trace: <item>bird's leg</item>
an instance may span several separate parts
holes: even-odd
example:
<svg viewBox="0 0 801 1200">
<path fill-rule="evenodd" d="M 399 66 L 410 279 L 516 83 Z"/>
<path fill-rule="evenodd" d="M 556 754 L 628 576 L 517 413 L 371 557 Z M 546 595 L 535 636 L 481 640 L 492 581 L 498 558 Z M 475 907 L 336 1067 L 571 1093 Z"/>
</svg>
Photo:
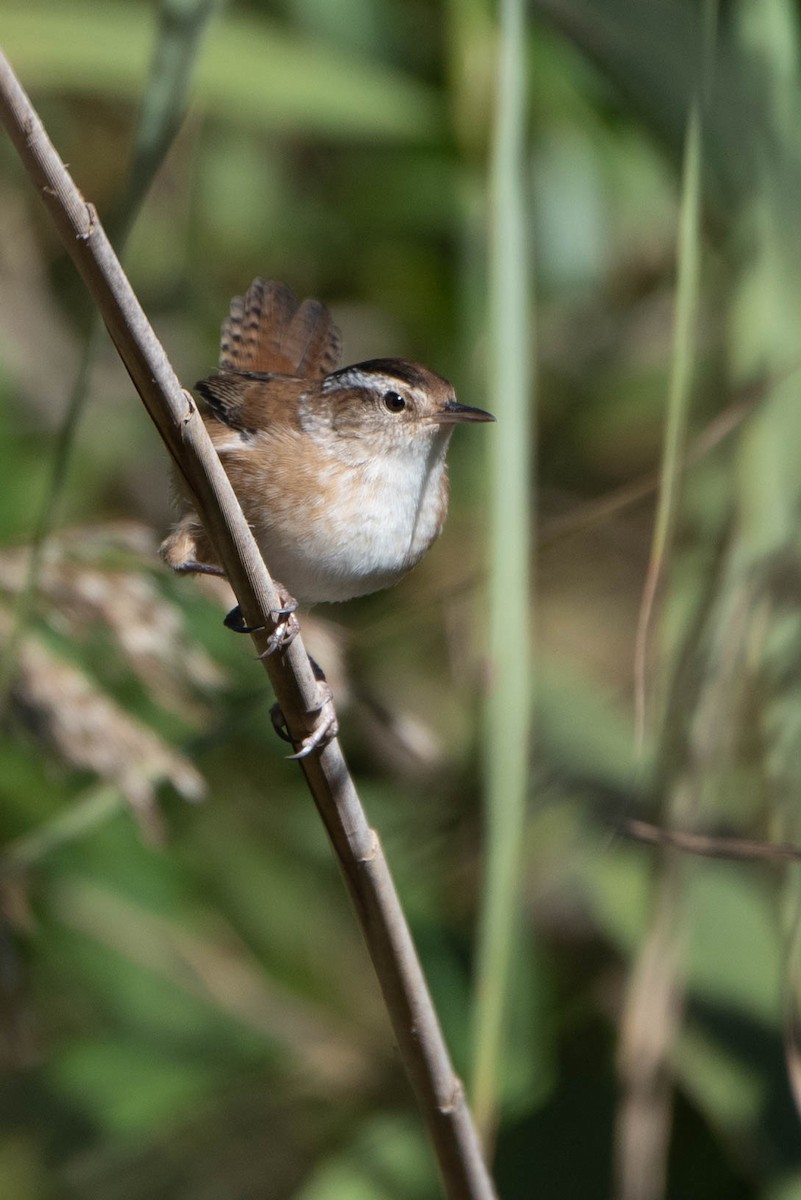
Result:
<svg viewBox="0 0 801 1200">
<path fill-rule="evenodd" d="M 226 572 L 219 566 L 190 559 L 173 566 L 172 569 L 179 574 L 204 574 L 219 577 L 224 577 Z"/>
<path fill-rule="evenodd" d="M 339 729 L 336 714 L 333 708 L 333 693 L 325 678 L 324 673 L 315 660 L 310 658 L 311 665 L 318 684 L 319 704 L 310 711 L 310 715 L 315 713 L 319 715 L 312 732 L 301 740 L 299 750 L 286 757 L 290 760 L 299 760 L 305 758 L 317 748 L 324 745 L 337 736 Z M 288 732 L 284 716 L 280 706 L 277 702 L 271 709 L 271 718 L 275 731 L 281 738 L 294 746 L 297 744 Z"/>
<path fill-rule="evenodd" d="M 282 585 L 276 584 L 279 595 L 279 607 L 271 610 L 271 615 L 277 620 L 269 637 L 267 647 L 258 657 L 264 659 L 278 650 L 289 646 L 299 631 L 299 624 L 294 614 L 298 604 Z M 265 631 L 265 626 L 250 626 L 245 623 L 241 609 L 238 604 L 224 617 L 224 624 L 234 632 L 247 634 Z"/>
<path fill-rule="evenodd" d="M 225 570 L 220 566 L 206 560 L 214 556 L 206 534 L 195 513 L 190 511 L 178 524 L 162 544 L 160 551 L 162 558 L 176 572 L 182 574 L 205 574 L 225 578 Z M 275 622 L 263 657 L 289 645 L 297 634 L 299 626 L 293 615 L 298 605 L 282 585 L 276 583 L 280 607 L 272 611 Z M 224 624 L 233 631 L 246 634 L 265 631 L 263 626 L 250 626 L 246 624 L 238 604 L 224 619 Z"/>
</svg>

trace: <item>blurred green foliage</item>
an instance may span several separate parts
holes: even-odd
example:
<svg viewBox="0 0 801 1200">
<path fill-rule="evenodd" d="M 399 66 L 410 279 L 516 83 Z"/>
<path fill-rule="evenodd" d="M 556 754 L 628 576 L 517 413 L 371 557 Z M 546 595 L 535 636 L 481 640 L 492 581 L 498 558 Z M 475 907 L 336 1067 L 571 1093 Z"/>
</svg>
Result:
<svg viewBox="0 0 801 1200">
<path fill-rule="evenodd" d="M 799 407 L 801 87 L 798 8 L 788 0 L 730 0 L 721 6 L 703 116 L 699 318 L 680 498 L 648 647 L 648 737 L 638 752 L 633 733 L 634 636 L 650 544 L 672 358 L 681 150 L 704 42 L 701 6 L 677 0 L 535 0 L 527 23 L 529 236 L 536 265 L 538 414 L 537 690 L 521 904 L 495 1160 L 502 1197 L 608 1197 L 621 1173 L 621 1104 L 631 999 L 673 879 L 678 1020 L 665 1045 L 667 1176 L 639 1194 L 689 1200 L 797 1200 L 801 1193 L 798 1123 L 798 867 L 683 861 L 618 836 L 629 816 L 762 840 L 799 840 L 801 673 Z M 267 689 L 246 648 L 220 626 L 225 596 L 162 571 L 154 549 L 171 519 L 167 460 L 106 343 L 95 354 L 35 599 L 30 603 L 0 738 L 0 827 L 5 847 L 0 940 L 0 1191 L 19 1200 L 433 1198 L 435 1175 L 336 868 L 298 773 L 283 761 L 269 726 Z M 190 385 L 216 363 L 218 327 L 230 299 L 260 273 L 330 302 L 344 331 L 347 361 L 393 353 L 423 360 L 452 378 L 466 403 L 487 400 L 487 184 L 498 14 L 482 0 L 447 5 L 429 0 L 245 0 L 219 6 L 197 48 L 188 112 L 126 244 L 129 274 L 181 377 Z M 452 449 L 453 506 L 444 538 L 412 576 L 390 592 L 309 616 L 303 632 L 337 692 L 345 746 L 371 820 L 381 832 L 459 1071 L 470 1078 L 476 919 L 484 886 L 481 711 L 492 678 L 485 656 L 489 433 L 461 430 Z M 6 140 L 0 141 L 0 639 L 9 628 L 91 318 L 86 298 Z M 158 12 L 186 17 L 191 0 L 3 0 L 0 40 L 85 195 L 111 218 L 128 192 L 142 92 L 152 88 Z"/>
</svg>

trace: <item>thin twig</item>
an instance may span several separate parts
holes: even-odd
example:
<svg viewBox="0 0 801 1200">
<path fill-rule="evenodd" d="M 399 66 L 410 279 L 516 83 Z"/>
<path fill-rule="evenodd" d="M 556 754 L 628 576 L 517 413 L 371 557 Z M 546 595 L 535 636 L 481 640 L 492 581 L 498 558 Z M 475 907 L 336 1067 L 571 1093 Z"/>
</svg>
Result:
<svg viewBox="0 0 801 1200">
<path fill-rule="evenodd" d="M 259 652 L 265 651 L 280 599 L 190 394 L 183 390 L 126 277 L 95 212 L 79 193 L 6 59 L 0 53 L 0 116 L 103 318 L 126 369 L 177 466 L 187 483 L 248 624 L 267 630 L 253 636 Z M 446 1195 L 453 1200 L 490 1200 L 495 1194 L 460 1080 L 455 1076 L 410 934 L 376 833 L 369 827 L 338 742 L 334 739 L 300 763 L 341 867 L 378 977 L 402 1058 L 436 1154 Z M 298 743 L 312 731 L 324 700 L 300 636 L 289 647 L 263 661 L 293 740 Z"/>
<path fill-rule="evenodd" d="M 623 826 L 623 832 L 634 840 L 657 846 L 667 846 L 696 855 L 725 860 L 779 863 L 801 860 L 801 846 L 791 843 L 772 843 L 757 840 L 701 834 L 691 832 L 669 829 L 636 819 L 628 819 Z"/>
</svg>

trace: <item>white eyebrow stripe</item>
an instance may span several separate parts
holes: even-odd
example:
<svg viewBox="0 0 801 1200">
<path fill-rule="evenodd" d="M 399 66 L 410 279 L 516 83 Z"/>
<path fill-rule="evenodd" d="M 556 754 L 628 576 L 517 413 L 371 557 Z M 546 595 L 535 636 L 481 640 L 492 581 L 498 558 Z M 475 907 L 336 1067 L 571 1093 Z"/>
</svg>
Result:
<svg viewBox="0 0 801 1200">
<path fill-rule="evenodd" d="M 361 370 L 350 370 L 346 369 L 326 378 L 323 383 L 322 391 L 327 392 L 337 390 L 344 387 L 357 387 L 364 386 L 367 377 L 371 385 L 390 390 L 402 391 L 408 394 L 413 393 L 417 390 L 406 381 L 397 377 L 370 372 L 368 376 Z"/>
</svg>

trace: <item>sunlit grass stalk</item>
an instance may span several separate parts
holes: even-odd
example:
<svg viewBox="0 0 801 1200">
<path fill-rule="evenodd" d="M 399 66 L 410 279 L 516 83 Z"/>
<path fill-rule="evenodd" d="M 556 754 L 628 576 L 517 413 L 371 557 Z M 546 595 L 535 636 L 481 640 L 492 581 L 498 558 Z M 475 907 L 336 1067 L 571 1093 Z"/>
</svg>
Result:
<svg viewBox="0 0 801 1200">
<path fill-rule="evenodd" d="M 674 316 L 674 338 L 656 516 L 648 566 L 636 633 L 634 675 L 636 737 L 638 746 L 642 748 L 646 732 L 647 679 L 649 636 L 653 611 L 666 571 L 677 513 L 697 349 L 697 330 L 700 306 L 701 222 L 703 179 L 703 115 L 713 84 L 719 0 L 705 0 L 701 16 L 702 26 L 698 81 L 690 100 L 684 145 L 677 245 L 677 283 Z"/>
<path fill-rule="evenodd" d="M 646 685 L 649 635 L 654 605 L 663 580 L 677 515 L 689 409 L 695 365 L 700 290 L 702 163 L 701 97 L 697 96 L 692 101 L 685 138 L 677 252 L 677 286 L 674 325 L 674 339 L 655 525 L 639 616 L 635 647 L 635 714 L 638 745 L 642 746 L 646 728 Z"/>
<path fill-rule="evenodd" d="M 531 605 L 529 555 L 533 543 L 531 421 L 533 335 L 527 231 L 525 118 L 526 114 L 526 46 L 523 0 L 501 0 L 497 97 L 490 180 L 488 365 L 490 406 L 498 416 L 490 460 L 489 689 L 486 713 L 486 855 L 477 961 L 472 1096 L 476 1121 L 486 1140 L 491 1136 L 498 1110 L 511 972 L 520 930 L 520 867 L 529 764 L 532 669 L 530 650 Z"/>
<path fill-rule="evenodd" d="M 660 861 L 648 931 L 632 965 L 628 994 L 621 1017 L 618 1068 L 622 1086 L 616 1126 L 615 1189 L 621 1200 L 659 1200 L 665 1194 L 672 1113 L 672 1085 L 668 1063 L 681 1021 L 685 989 L 688 862 L 672 848 L 665 849 Z M 716 17 L 716 0 L 708 0 L 704 10 L 704 37 L 699 58 L 699 80 L 691 97 L 685 134 L 677 247 L 677 277 L 673 347 L 657 507 L 652 544 L 638 624 L 635 651 L 635 704 L 637 741 L 642 749 L 646 730 L 646 693 L 649 633 L 655 605 L 667 575 L 678 512 L 688 419 L 696 363 L 702 251 L 701 234 L 704 100 L 711 85 Z M 695 814 L 707 759 L 715 752 L 696 731 L 679 738 L 678 729 L 689 731 L 700 710 L 704 679 L 699 644 L 718 580 L 709 572 L 696 611 L 684 630 L 684 650 L 678 647 L 667 669 L 672 678 L 659 735 L 663 752 L 658 756 L 665 776 L 659 783 L 666 796 L 664 822 L 685 829 Z M 683 695 L 681 658 L 689 653 L 694 667 L 690 696 Z"/>
</svg>

